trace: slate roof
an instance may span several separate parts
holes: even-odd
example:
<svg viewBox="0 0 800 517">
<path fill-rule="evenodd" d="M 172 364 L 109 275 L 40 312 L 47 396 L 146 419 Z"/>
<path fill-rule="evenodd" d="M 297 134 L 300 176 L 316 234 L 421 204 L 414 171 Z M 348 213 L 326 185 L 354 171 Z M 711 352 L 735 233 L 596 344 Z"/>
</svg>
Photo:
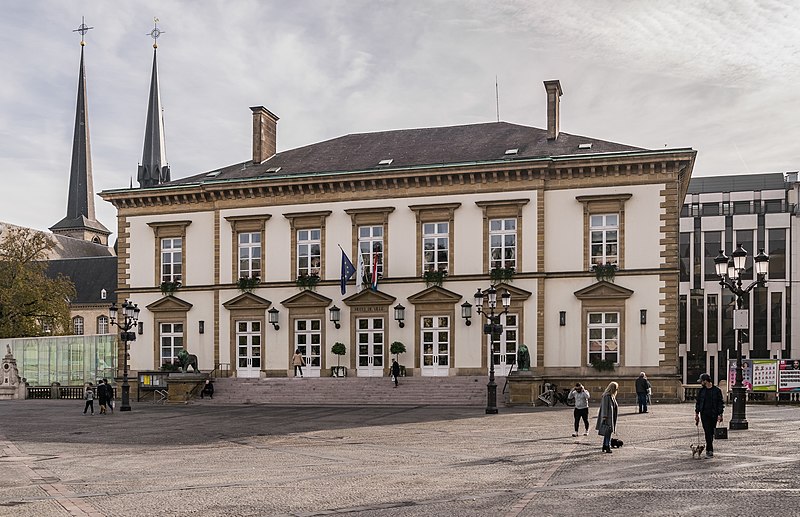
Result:
<svg viewBox="0 0 800 517">
<path fill-rule="evenodd" d="M 111 257 L 116 258 L 111 248 L 100 244 L 96 244 L 92 242 L 56 234 L 50 235 L 56 240 L 56 246 L 50 252 L 52 259 L 63 259 L 93 257 Z"/>
<path fill-rule="evenodd" d="M 741 174 L 720 176 L 700 177 L 695 177 L 691 178 L 687 193 L 692 194 L 726 192 L 774 190 L 785 190 L 786 186 L 785 178 L 783 173 L 763 173 L 761 174 Z"/>
<path fill-rule="evenodd" d="M 76 293 L 76 298 L 70 301 L 74 304 L 109 304 L 116 300 L 117 276 L 117 257 L 111 256 L 109 257 L 92 257 L 50 260 L 47 269 L 47 275 L 52 278 L 62 275 L 70 278 L 75 285 Z M 101 289 L 106 289 L 107 297 L 104 301 L 101 296 Z"/>
<path fill-rule="evenodd" d="M 591 155 L 602 153 L 643 151 L 645 149 L 561 132 L 556 140 L 548 141 L 546 130 L 504 122 L 352 134 L 278 153 L 261 164 L 254 164 L 250 160 L 212 171 L 172 181 L 163 185 L 183 185 L 211 181 L 247 179 L 278 176 L 374 170 L 467 163 L 574 155 Z M 379 161 L 392 159 L 389 166 L 380 166 Z M 519 149 L 515 155 L 505 155 L 508 149 Z M 587 149 L 580 149 L 579 144 L 593 144 Z M 267 170 L 281 167 L 277 173 Z"/>
</svg>

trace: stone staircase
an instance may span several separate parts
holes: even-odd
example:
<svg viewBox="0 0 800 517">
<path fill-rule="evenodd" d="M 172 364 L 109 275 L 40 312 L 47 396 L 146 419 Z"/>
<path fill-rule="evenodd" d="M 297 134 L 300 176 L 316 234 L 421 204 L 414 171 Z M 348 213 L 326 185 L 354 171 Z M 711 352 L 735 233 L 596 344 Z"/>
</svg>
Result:
<svg viewBox="0 0 800 517">
<path fill-rule="evenodd" d="M 403 406 L 429 405 L 436 406 L 486 406 L 488 377 L 464 376 L 445 377 L 401 377 L 399 387 L 395 388 L 389 377 L 303 378 L 292 377 L 251 379 L 243 378 L 219 378 L 214 380 L 215 390 L 213 399 L 196 397 L 192 403 L 214 405 L 237 404 L 258 404 L 288 406 L 346 406 L 361 405 L 390 406 L 394 405 Z M 506 379 L 499 376 L 496 380 L 498 387 L 498 406 L 505 405 L 505 397 L 502 391 Z"/>
</svg>

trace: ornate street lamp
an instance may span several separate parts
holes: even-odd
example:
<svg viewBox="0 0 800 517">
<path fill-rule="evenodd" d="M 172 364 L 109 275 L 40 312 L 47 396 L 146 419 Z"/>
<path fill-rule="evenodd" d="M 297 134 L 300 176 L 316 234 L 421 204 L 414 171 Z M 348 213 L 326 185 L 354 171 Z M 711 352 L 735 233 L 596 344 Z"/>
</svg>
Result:
<svg viewBox="0 0 800 517">
<path fill-rule="evenodd" d="M 490 336 L 489 345 L 489 380 L 487 384 L 487 399 L 486 414 L 497 414 L 497 387 L 495 382 L 494 369 L 494 348 L 495 340 L 499 338 L 503 331 L 503 326 L 500 324 L 501 316 L 507 313 L 511 302 L 511 295 L 506 288 L 501 296 L 501 302 L 503 309 L 500 313 L 494 313 L 497 306 L 497 291 L 493 284 L 484 293 L 479 288 L 475 295 L 475 306 L 478 314 L 482 315 L 488 322 L 483 327 L 483 333 Z M 471 307 L 467 308 L 462 307 L 462 317 L 467 318 L 466 314 L 471 314 Z M 488 297 L 488 315 L 484 309 L 484 302 Z"/>
<path fill-rule="evenodd" d="M 109 309 L 109 314 L 110 324 L 117 326 L 120 330 L 120 340 L 124 343 L 123 368 L 123 379 L 120 411 L 131 411 L 130 400 L 130 387 L 128 381 L 128 377 L 129 341 L 136 341 L 136 332 L 131 330 L 136 328 L 140 312 L 138 305 L 127 300 L 121 305 L 122 315 L 114 302 Z M 122 319 L 118 319 L 119 315 Z"/>
<path fill-rule="evenodd" d="M 746 264 L 747 252 L 740 244 L 729 259 L 721 249 L 719 254 L 714 260 L 716 272 L 720 279 L 720 285 L 729 289 L 736 298 L 737 309 L 734 313 L 734 328 L 737 332 L 737 353 L 735 382 L 732 388 L 733 396 L 733 413 L 729 426 L 730 430 L 741 430 L 748 429 L 748 423 L 746 417 L 746 390 L 743 383 L 742 348 L 742 331 L 749 329 L 749 310 L 742 309 L 744 297 L 749 295 L 750 291 L 756 287 L 766 287 L 766 279 L 769 267 L 769 256 L 765 254 L 762 248 L 754 258 L 754 271 L 757 278 L 748 286 L 743 289 L 741 276 Z"/>
</svg>

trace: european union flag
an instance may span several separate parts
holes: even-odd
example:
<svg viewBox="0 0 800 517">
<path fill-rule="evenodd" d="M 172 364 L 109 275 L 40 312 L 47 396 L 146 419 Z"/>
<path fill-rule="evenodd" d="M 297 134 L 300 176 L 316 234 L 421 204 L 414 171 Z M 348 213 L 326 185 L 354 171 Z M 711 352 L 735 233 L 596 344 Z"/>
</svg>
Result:
<svg viewBox="0 0 800 517">
<path fill-rule="evenodd" d="M 342 249 L 341 272 L 340 282 L 341 292 L 342 296 L 346 294 L 346 282 L 353 276 L 356 271 L 355 267 L 349 258 L 348 258 L 343 249 Z"/>
</svg>

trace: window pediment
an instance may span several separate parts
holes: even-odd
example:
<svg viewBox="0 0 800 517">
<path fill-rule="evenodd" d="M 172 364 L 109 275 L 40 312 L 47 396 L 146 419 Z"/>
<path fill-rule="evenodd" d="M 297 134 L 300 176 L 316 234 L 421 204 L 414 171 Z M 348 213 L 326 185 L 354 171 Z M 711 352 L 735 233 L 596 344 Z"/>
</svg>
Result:
<svg viewBox="0 0 800 517">
<path fill-rule="evenodd" d="M 330 305 L 333 299 L 331 299 L 312 291 L 308 290 L 305 290 L 286 299 L 281 302 L 282 305 L 288 308 L 322 307 L 326 307 Z"/>
<path fill-rule="evenodd" d="M 174 296 L 165 296 L 160 299 L 146 306 L 147 309 L 152 312 L 188 312 L 194 305 Z"/>
<path fill-rule="evenodd" d="M 365 289 L 360 292 L 343 299 L 343 303 L 349 306 L 377 306 L 390 305 L 396 301 L 395 297 L 379 291 L 373 291 L 370 289 Z"/>
<path fill-rule="evenodd" d="M 414 305 L 429 304 L 454 304 L 458 302 L 462 299 L 461 295 L 438 286 L 432 286 L 424 290 L 414 294 L 408 297 L 408 301 Z"/>
<path fill-rule="evenodd" d="M 600 281 L 587 287 L 574 292 L 575 297 L 582 300 L 603 299 L 627 299 L 635 292 L 631 290 L 606 281 Z"/>
<path fill-rule="evenodd" d="M 250 293 L 243 293 L 222 304 L 227 310 L 256 309 L 260 309 L 264 310 L 269 309 L 271 305 L 270 301 Z"/>
</svg>

